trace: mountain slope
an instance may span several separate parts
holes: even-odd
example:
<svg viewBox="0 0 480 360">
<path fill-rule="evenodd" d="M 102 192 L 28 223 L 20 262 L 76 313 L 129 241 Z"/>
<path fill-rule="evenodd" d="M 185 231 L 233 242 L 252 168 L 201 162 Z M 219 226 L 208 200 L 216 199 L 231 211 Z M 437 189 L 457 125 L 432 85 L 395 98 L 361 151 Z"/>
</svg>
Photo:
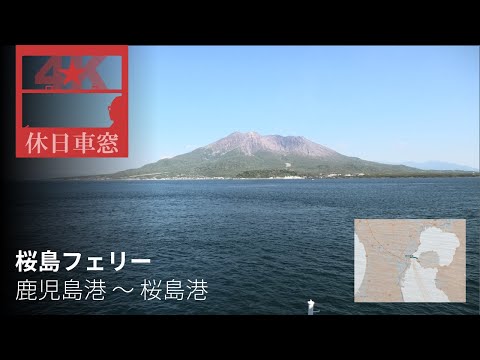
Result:
<svg viewBox="0 0 480 360">
<path fill-rule="evenodd" d="M 387 165 L 346 156 L 326 147 L 299 136 L 289 136 L 285 137 L 277 135 L 262 136 L 254 132 L 243 133 L 235 132 L 226 137 L 206 146 L 198 148 L 191 152 L 155 162 L 138 168 L 119 172 L 108 176 L 112 178 L 167 178 L 190 177 L 237 177 L 243 174 L 262 170 L 262 175 L 270 171 L 287 170 L 295 175 L 317 177 L 335 174 L 395 175 L 405 175 L 422 172 L 420 170 L 402 165 Z"/>
</svg>

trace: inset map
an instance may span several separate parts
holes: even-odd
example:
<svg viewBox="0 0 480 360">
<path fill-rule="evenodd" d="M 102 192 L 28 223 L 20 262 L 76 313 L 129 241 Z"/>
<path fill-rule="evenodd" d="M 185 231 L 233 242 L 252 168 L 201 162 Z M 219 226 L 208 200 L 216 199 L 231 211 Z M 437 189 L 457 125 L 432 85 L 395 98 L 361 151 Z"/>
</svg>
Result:
<svg viewBox="0 0 480 360">
<path fill-rule="evenodd" d="M 466 220 L 459 219 L 355 219 L 355 228 L 354 241 L 355 245 L 354 286 L 354 302 L 466 302 Z"/>
</svg>

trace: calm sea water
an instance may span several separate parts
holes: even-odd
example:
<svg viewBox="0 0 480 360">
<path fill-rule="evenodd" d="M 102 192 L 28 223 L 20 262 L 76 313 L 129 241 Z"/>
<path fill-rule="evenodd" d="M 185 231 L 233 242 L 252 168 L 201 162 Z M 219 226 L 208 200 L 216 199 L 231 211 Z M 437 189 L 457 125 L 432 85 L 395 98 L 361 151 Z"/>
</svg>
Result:
<svg viewBox="0 0 480 360">
<path fill-rule="evenodd" d="M 79 280 L 84 288 L 85 279 L 102 279 L 106 286 L 105 300 L 15 301 L 15 308 L 18 313 L 72 314 L 306 314 L 308 300 L 312 298 L 321 314 L 479 314 L 479 274 L 480 178 L 446 178 L 441 179 L 348 179 L 314 180 L 172 181 L 34 182 L 25 184 L 24 189 L 15 199 L 13 216 L 15 240 L 9 242 L 8 249 L 15 279 L 42 279 Z M 467 304 L 357 304 L 353 302 L 353 226 L 355 218 L 467 218 Z M 73 261 L 61 257 L 60 273 L 15 273 L 14 262 L 17 249 L 30 249 L 40 251 L 79 252 L 83 255 L 78 266 L 68 273 L 63 269 Z M 187 296 L 187 279 L 205 279 L 208 287 L 205 301 L 183 300 L 144 300 L 141 292 L 144 279 L 162 281 L 160 295 L 165 295 L 165 280 L 181 280 Z M 87 256 L 103 256 L 103 272 L 86 272 L 85 268 L 91 265 Z M 129 263 L 130 258 L 150 258 L 151 265 Z M 122 270 L 116 272 L 122 250 L 126 253 L 126 263 Z M 117 286 L 135 289 L 129 294 L 111 290 Z M 110 251 L 116 252 L 115 266 L 110 264 Z M 16 294 L 16 282 L 10 289 L 12 299 Z"/>
</svg>

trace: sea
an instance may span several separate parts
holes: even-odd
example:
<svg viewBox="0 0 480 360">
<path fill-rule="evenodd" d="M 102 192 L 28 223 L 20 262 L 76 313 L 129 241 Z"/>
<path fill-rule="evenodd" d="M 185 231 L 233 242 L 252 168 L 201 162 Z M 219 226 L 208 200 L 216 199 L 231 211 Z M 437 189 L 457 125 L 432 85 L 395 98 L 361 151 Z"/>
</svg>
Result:
<svg viewBox="0 0 480 360">
<path fill-rule="evenodd" d="M 215 180 L 64 181 L 37 181 L 18 184 L 21 189 L 12 199 L 6 253 L 10 270 L 8 290 L 12 311 L 17 314 L 253 314 L 307 314 L 307 300 L 315 301 L 315 315 L 347 314 L 479 314 L 480 178 L 391 178 L 387 179 Z M 368 219 L 466 219 L 466 251 L 467 303 L 354 303 L 354 222 L 355 218 Z M 16 266 L 18 251 L 37 251 L 37 271 L 19 272 Z M 59 272 L 40 271 L 41 252 L 57 252 Z M 19 291 L 19 282 L 37 286 L 28 294 L 37 300 L 17 299 L 28 295 Z M 131 259 L 149 259 L 150 263 L 134 263 Z M 81 295 L 64 298 L 66 281 L 69 294 Z M 87 270 L 96 264 L 104 270 Z M 79 254 L 78 264 L 73 266 Z"/>
</svg>

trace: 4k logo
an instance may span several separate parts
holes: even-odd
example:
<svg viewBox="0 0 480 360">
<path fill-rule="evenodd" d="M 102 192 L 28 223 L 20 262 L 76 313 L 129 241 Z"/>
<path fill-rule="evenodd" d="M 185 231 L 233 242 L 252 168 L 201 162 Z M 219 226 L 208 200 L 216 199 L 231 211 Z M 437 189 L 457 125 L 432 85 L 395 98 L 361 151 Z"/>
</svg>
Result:
<svg viewBox="0 0 480 360">
<path fill-rule="evenodd" d="M 92 84 L 92 88 L 103 89 L 107 88 L 102 78 L 97 71 L 97 68 L 106 57 L 107 56 L 95 56 L 90 59 L 84 67 L 82 67 L 82 56 L 70 56 L 70 67 L 66 69 L 62 67 L 62 57 L 58 56 L 51 56 L 35 75 L 35 84 L 51 85 L 50 89 L 61 89 L 70 82 L 72 82 L 72 89 L 82 89 L 81 85 L 85 78 L 89 78 Z M 53 75 L 46 75 L 50 73 Z"/>
<path fill-rule="evenodd" d="M 128 46 L 68 46 L 16 46 L 16 157 L 128 157 Z"/>
</svg>

